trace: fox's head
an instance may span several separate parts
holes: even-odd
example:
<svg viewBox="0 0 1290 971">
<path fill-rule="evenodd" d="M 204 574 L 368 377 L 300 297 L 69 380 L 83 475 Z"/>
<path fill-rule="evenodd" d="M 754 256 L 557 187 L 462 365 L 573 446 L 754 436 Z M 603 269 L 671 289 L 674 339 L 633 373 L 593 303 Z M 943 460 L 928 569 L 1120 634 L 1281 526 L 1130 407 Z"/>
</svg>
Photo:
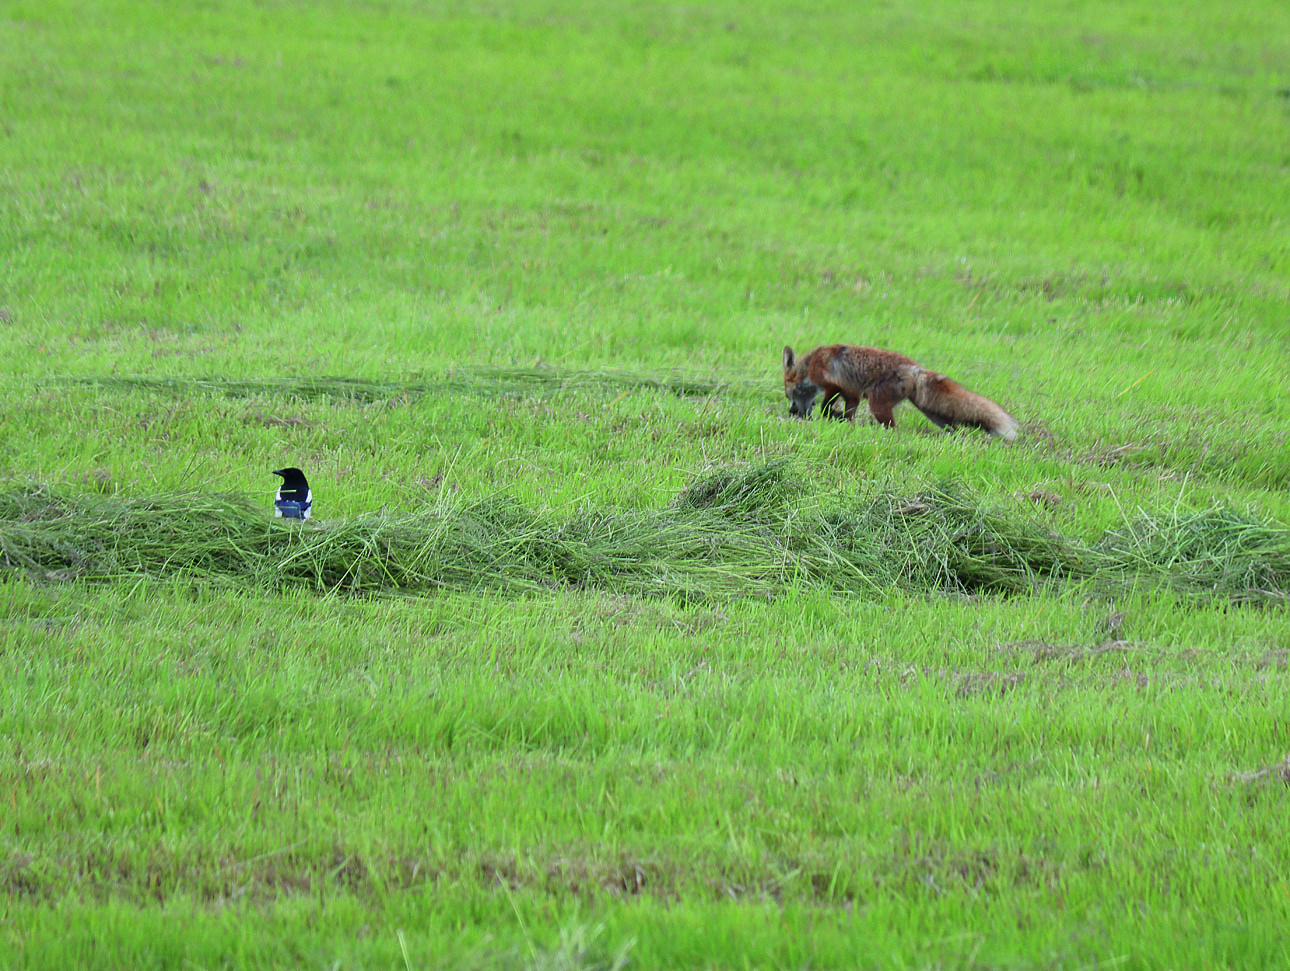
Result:
<svg viewBox="0 0 1290 971">
<path fill-rule="evenodd" d="M 806 419 L 810 417 L 821 388 L 808 378 L 806 363 L 797 360 L 791 347 L 785 346 L 783 353 L 784 383 L 786 397 L 790 400 L 790 414 L 800 419 Z"/>
</svg>

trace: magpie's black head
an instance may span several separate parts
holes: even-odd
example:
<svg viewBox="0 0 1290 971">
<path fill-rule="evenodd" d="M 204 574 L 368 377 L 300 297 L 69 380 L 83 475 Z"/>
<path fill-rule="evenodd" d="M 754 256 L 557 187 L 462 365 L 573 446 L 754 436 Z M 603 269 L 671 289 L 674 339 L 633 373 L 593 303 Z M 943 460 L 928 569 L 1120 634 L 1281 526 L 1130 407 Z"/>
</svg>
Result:
<svg viewBox="0 0 1290 971">
<path fill-rule="evenodd" d="M 283 492 L 298 492 L 303 496 L 309 489 L 305 474 L 299 468 L 292 467 L 272 471 L 274 475 L 284 477 Z"/>
</svg>

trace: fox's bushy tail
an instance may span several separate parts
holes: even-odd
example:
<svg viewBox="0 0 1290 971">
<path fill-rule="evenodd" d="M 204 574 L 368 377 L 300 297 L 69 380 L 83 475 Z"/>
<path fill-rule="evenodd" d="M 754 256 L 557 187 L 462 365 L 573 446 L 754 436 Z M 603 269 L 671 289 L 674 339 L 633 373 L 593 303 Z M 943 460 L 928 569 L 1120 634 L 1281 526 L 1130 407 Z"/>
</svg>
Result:
<svg viewBox="0 0 1290 971">
<path fill-rule="evenodd" d="M 996 403 L 970 391 L 951 379 L 935 372 L 919 368 L 914 378 L 909 400 L 928 418 L 940 427 L 956 427 L 962 425 L 977 427 L 1009 442 L 1016 439 L 1018 423 Z"/>
</svg>

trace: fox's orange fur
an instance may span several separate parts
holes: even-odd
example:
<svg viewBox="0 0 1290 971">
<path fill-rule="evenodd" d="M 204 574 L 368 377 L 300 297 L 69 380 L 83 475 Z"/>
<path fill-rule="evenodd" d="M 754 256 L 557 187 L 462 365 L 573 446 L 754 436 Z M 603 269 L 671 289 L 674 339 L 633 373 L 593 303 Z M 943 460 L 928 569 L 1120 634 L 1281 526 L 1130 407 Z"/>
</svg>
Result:
<svg viewBox="0 0 1290 971">
<path fill-rule="evenodd" d="M 894 427 L 893 407 L 907 399 L 939 427 L 951 429 L 961 425 L 978 427 L 1009 442 L 1016 438 L 1017 422 L 993 401 L 969 391 L 947 377 L 923 368 L 903 354 L 871 347 L 839 344 L 819 347 L 798 358 L 790 347 L 784 347 L 783 358 L 785 393 L 791 403 L 791 413 L 802 419 L 809 417 L 818 397 L 825 412 L 838 397 L 844 401 L 846 419 L 853 419 L 861 399 L 867 399 L 874 418 L 885 426 Z"/>
</svg>

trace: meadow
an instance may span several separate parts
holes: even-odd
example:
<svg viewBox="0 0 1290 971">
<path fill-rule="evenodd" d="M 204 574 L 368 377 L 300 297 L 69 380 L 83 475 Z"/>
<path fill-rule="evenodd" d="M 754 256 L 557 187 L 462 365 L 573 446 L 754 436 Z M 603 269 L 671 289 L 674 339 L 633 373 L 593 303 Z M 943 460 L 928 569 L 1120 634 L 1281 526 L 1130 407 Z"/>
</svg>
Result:
<svg viewBox="0 0 1290 971">
<path fill-rule="evenodd" d="M 1102 3 L 652 3 L 216 0 L 186 4 L 11 0 L 0 17 L 0 967 L 621 968 L 625 967 L 1240 968 L 1290 965 L 1290 395 L 1290 7 L 1267 0 Z M 780 351 L 836 341 L 894 348 L 996 400 L 1021 422 L 1012 446 L 968 430 L 943 435 L 908 405 L 896 425 L 789 420 Z M 304 467 L 316 496 L 309 524 L 274 521 L 272 468 Z"/>
</svg>

